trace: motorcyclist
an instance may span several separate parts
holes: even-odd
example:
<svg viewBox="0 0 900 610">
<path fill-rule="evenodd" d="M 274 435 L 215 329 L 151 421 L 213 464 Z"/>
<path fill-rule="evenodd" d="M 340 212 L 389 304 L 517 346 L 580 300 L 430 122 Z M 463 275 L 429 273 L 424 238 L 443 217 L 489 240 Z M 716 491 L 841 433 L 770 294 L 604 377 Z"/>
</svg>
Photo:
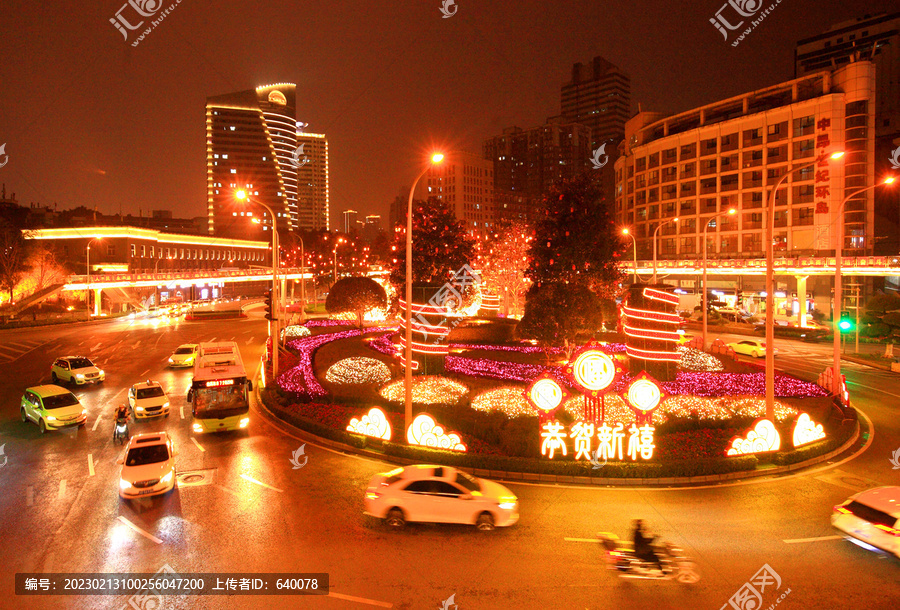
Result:
<svg viewBox="0 0 900 610">
<path fill-rule="evenodd" d="M 639 519 L 634 521 L 633 543 L 635 556 L 642 561 L 655 564 L 662 573 L 663 570 L 661 562 L 656 553 L 652 544 L 656 537 L 648 537 L 644 529 L 642 520 Z"/>
<path fill-rule="evenodd" d="M 116 425 L 114 428 L 114 441 L 116 437 L 116 429 L 121 422 L 125 425 L 125 438 L 130 440 L 130 434 L 128 428 L 129 410 L 124 404 L 120 404 L 116 409 L 115 416 L 115 421 Z"/>
</svg>

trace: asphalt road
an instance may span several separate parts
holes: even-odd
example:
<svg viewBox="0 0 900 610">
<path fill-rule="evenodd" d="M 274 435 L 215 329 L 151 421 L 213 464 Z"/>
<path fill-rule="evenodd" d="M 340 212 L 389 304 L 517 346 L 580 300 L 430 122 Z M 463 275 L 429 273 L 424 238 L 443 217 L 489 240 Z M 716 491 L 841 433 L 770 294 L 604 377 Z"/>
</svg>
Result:
<svg viewBox="0 0 900 610">
<path fill-rule="evenodd" d="M 362 493 L 371 475 L 389 468 L 385 464 L 320 448 L 254 408 L 246 432 L 193 437 L 185 397 L 191 370 L 167 370 L 166 357 L 181 343 L 217 339 L 238 341 L 249 372 L 256 372 L 262 353 L 266 322 L 252 318 L 244 320 L 151 323 L 119 321 L 0 333 L 0 439 L 7 461 L 0 469 L 0 556 L 0 608 L 132 608 L 126 597 L 14 597 L 13 577 L 16 572 L 155 572 L 167 565 L 180 574 L 203 572 L 328 572 L 331 586 L 328 597 L 165 597 L 162 608 L 440 608 L 451 594 L 459 609 L 730 608 L 729 599 L 766 563 L 780 576 L 781 586 L 764 590 L 762 608 L 768 608 L 790 589 L 778 608 L 895 608 L 900 582 L 900 560 L 881 558 L 835 537 L 828 520 L 833 506 L 865 487 L 899 483 L 888 458 L 900 444 L 900 376 L 848 363 L 845 368 L 853 401 L 874 423 L 864 451 L 813 470 L 769 480 L 687 489 L 589 489 L 573 486 L 508 484 L 520 498 L 521 520 L 516 526 L 487 534 L 457 526 L 413 526 L 393 533 L 362 516 Z M 200 473 L 202 485 L 182 486 L 171 495 L 127 503 L 117 497 L 119 447 L 112 444 L 112 411 L 131 384 L 147 378 L 160 380 L 170 396 L 170 418 L 132 424 L 133 432 L 166 429 L 175 440 L 179 478 Z M 90 411 L 86 427 L 41 435 L 35 425 L 22 423 L 17 415 L 23 388 L 49 381 L 49 364 L 59 355 L 89 355 L 107 371 L 105 384 L 74 390 Z M 702 580 L 691 587 L 668 581 L 627 581 L 604 568 L 595 533 L 607 530 L 626 537 L 633 518 L 645 518 L 653 532 L 685 549 L 696 561 Z M 829 346 L 779 341 L 778 367 L 812 380 L 828 363 Z M 298 470 L 291 467 L 291 453 L 306 442 L 307 464 Z"/>
</svg>

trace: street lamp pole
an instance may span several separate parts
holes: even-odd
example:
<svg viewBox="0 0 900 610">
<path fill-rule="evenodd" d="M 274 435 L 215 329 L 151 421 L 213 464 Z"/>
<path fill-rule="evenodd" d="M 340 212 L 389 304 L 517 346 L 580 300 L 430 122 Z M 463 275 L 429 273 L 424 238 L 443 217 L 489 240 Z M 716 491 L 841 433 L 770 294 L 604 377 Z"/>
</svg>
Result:
<svg viewBox="0 0 900 610">
<path fill-rule="evenodd" d="M 702 291 L 702 312 L 701 312 L 703 324 L 702 329 L 702 336 L 703 350 L 707 350 L 708 322 L 707 317 L 708 313 L 707 278 L 707 232 L 709 227 L 713 220 L 726 215 L 732 215 L 736 213 L 736 209 L 732 208 L 725 212 L 711 217 L 705 224 L 703 234 L 703 258 Z"/>
<path fill-rule="evenodd" d="M 834 334 L 833 347 L 833 375 L 832 390 L 842 402 L 841 363 L 841 341 L 840 316 L 842 305 L 842 252 L 844 236 L 843 208 L 850 199 L 859 194 L 876 188 L 880 186 L 892 184 L 896 179 L 891 175 L 881 183 L 855 190 L 846 196 L 838 206 L 836 220 L 836 231 L 835 264 L 833 330 Z"/>
<path fill-rule="evenodd" d="M 99 236 L 89 240 L 86 249 L 86 265 L 87 287 L 86 302 L 88 317 L 89 321 L 91 317 L 91 279 L 90 256 L 91 243 L 102 238 Z"/>
<path fill-rule="evenodd" d="M 766 359 L 765 366 L 765 382 L 766 418 L 774 423 L 774 301 L 775 297 L 774 274 L 774 204 L 777 191 L 781 184 L 791 175 L 809 167 L 813 167 L 826 158 L 837 159 L 844 155 L 843 151 L 830 154 L 822 154 L 813 161 L 790 169 L 779 179 L 769 194 L 766 209 L 766 278 L 765 285 L 766 289 L 765 348 Z"/>
<path fill-rule="evenodd" d="M 338 278 L 337 273 L 337 251 L 340 244 L 344 242 L 343 238 L 340 238 L 335 241 L 334 253 L 333 251 L 334 257 L 334 282 L 336 283 Z"/>
<path fill-rule="evenodd" d="M 631 234 L 629 228 L 622 228 L 622 234 L 626 236 L 630 237 L 633 243 L 634 259 L 634 266 L 633 283 L 636 284 L 638 283 L 637 267 L 637 262 L 636 241 L 635 237 Z"/>
<path fill-rule="evenodd" d="M 671 222 L 678 222 L 679 218 L 675 216 L 675 218 L 667 220 L 657 225 L 654 231 L 653 240 L 653 284 L 657 284 L 657 235 L 660 228 L 665 225 Z"/>
<path fill-rule="evenodd" d="M 278 371 L 278 356 L 279 344 L 278 321 L 279 315 L 277 303 L 278 303 L 278 289 L 277 285 L 278 279 L 277 275 L 279 254 L 277 249 L 279 248 L 276 216 L 270 206 L 258 200 L 250 198 L 249 193 L 242 190 L 238 190 L 235 195 L 238 200 L 251 202 L 261 206 L 266 209 L 272 220 L 272 318 L 270 326 L 270 342 L 272 350 L 273 378 L 277 377 Z"/>
<path fill-rule="evenodd" d="M 442 162 L 444 155 L 436 152 L 431 159 L 431 165 L 426 166 L 413 182 L 409 193 L 407 213 L 406 245 L 405 294 L 406 303 L 405 312 L 405 348 L 404 352 L 405 358 L 404 430 L 408 430 L 412 420 L 412 356 L 411 341 L 412 337 L 411 328 L 412 288 L 413 281 L 412 262 L 412 204 L 416 186 L 419 181 L 433 165 Z"/>
<path fill-rule="evenodd" d="M 305 319 L 305 307 L 306 303 L 305 288 L 305 249 L 303 239 L 298 234 L 301 244 L 301 259 L 300 263 L 301 283 L 301 317 L 300 315 L 301 324 Z"/>
</svg>

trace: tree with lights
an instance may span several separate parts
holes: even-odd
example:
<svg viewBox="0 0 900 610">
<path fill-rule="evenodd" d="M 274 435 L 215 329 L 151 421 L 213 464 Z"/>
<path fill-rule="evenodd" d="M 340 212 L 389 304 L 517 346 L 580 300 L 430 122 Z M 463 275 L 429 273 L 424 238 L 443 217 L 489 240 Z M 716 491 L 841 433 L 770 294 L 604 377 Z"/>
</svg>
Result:
<svg viewBox="0 0 900 610">
<path fill-rule="evenodd" d="M 571 357 L 577 335 L 581 332 L 595 332 L 601 325 L 603 320 L 601 304 L 597 296 L 584 285 L 572 283 L 548 282 L 539 286 L 535 285 L 528 292 L 525 314 L 516 329 L 516 333 L 520 338 L 536 340 L 546 348 L 562 344 L 566 347 L 567 358 Z"/>
<path fill-rule="evenodd" d="M 331 288 L 326 299 L 326 311 L 330 314 L 337 314 L 351 312 L 355 314 L 360 328 L 362 328 L 364 314 L 372 309 L 385 307 L 387 298 L 384 288 L 372 279 L 364 277 L 347 277 L 336 282 Z"/>
<path fill-rule="evenodd" d="M 518 310 L 519 299 L 524 295 L 529 283 L 525 276 L 525 271 L 528 264 L 528 251 L 533 238 L 531 229 L 524 223 L 501 220 L 482 249 L 479 267 L 482 274 L 482 278 L 489 289 L 497 289 L 504 300 L 504 316 L 509 316 L 511 301 L 514 305 L 514 310 Z"/>
<path fill-rule="evenodd" d="M 474 241 L 466 234 L 463 223 L 456 219 L 452 211 L 445 203 L 435 198 L 430 198 L 426 201 L 413 200 L 413 284 L 442 284 L 460 269 L 474 259 L 475 249 Z M 392 251 L 392 261 L 391 282 L 398 287 L 405 285 L 406 253 L 406 222 L 396 227 Z"/>
<path fill-rule="evenodd" d="M 26 243 L 22 231 L 12 226 L 0 227 L 0 289 L 7 291 L 9 295 L 9 303 L 14 302 L 14 290 L 20 278 L 25 271 Z"/>
</svg>

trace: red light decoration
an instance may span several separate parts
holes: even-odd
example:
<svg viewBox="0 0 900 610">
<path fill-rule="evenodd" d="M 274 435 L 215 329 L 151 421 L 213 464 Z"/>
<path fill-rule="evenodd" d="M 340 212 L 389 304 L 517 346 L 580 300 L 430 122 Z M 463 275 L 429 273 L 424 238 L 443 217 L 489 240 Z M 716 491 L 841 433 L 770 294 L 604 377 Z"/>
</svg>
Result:
<svg viewBox="0 0 900 610">
<path fill-rule="evenodd" d="M 673 310 L 680 300 L 677 295 L 657 289 L 635 285 L 629 291 L 626 301 L 622 307 L 621 328 L 626 337 L 626 353 L 631 358 L 631 370 L 649 370 L 664 380 L 671 380 L 675 378 L 677 364 L 681 358 L 677 348 L 680 337 L 676 331 L 682 320 Z"/>
<path fill-rule="evenodd" d="M 677 307 L 680 298 L 676 295 L 657 290 L 650 288 L 645 288 L 643 291 L 643 296 L 650 299 L 663 302 Z"/>
</svg>

